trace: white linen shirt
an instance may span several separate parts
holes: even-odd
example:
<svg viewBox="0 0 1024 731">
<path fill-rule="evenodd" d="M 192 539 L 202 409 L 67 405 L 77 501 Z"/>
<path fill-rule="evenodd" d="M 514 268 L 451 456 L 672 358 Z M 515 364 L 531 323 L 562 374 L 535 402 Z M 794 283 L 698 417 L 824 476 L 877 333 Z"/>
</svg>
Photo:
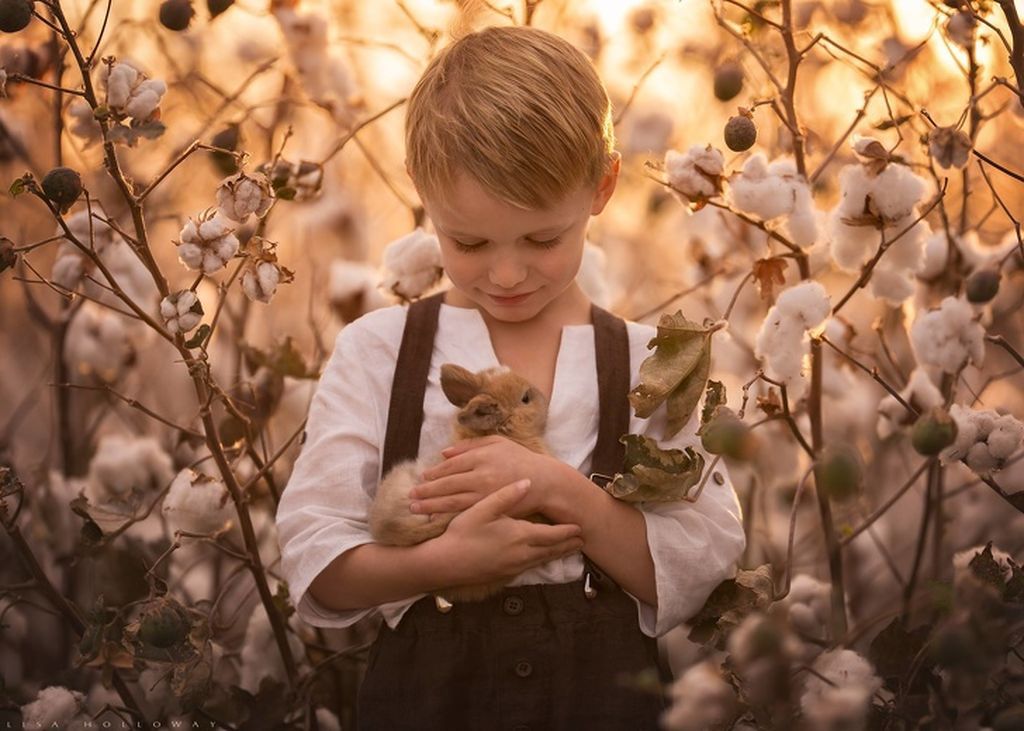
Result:
<svg viewBox="0 0 1024 731">
<path fill-rule="evenodd" d="M 314 626 L 339 628 L 351 625 L 376 609 L 337 611 L 322 606 L 307 591 L 311 583 L 335 558 L 355 547 L 373 541 L 368 529 L 368 512 L 379 481 L 391 386 L 408 308 L 397 305 L 368 313 L 341 330 L 310 405 L 303 447 L 280 501 L 276 517 L 282 558 L 281 569 L 300 618 Z M 740 508 L 724 462 L 715 467 L 725 482 L 709 479 L 696 502 L 638 503 L 646 524 L 646 535 L 656 574 L 657 609 L 637 599 L 639 626 L 645 635 L 657 637 L 696 614 L 717 584 L 735 574 L 735 562 L 746 547 Z M 599 426 L 598 396 L 592 324 L 563 326 L 545 435 L 550 454 L 588 475 Z M 441 304 L 425 396 L 420 454 L 437 453 L 451 442 L 455 408 L 444 396 L 439 381 L 441 364 L 452 362 L 474 371 L 499 365 L 485 322 L 477 309 Z M 571 582 L 583 577 L 583 556 L 578 552 L 533 568 L 516 577 L 509 585 Z M 637 384 L 639 365 L 651 352 L 646 345 L 656 332 L 654 327 L 627 321 L 633 387 Z M 666 415 L 663 403 L 649 420 L 630 415 L 630 433 L 647 435 L 662 441 Z M 690 421 L 673 439 L 660 442 L 663 448 L 691 446 L 710 462 L 695 433 L 700 421 L 697 409 Z M 405 611 L 425 593 L 376 607 L 390 627 L 395 628 Z"/>
</svg>

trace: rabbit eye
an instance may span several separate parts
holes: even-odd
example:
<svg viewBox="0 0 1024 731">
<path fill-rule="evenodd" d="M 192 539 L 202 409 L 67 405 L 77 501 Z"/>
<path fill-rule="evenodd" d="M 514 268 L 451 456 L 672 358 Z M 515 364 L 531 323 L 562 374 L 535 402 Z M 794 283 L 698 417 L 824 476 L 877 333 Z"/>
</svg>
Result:
<svg viewBox="0 0 1024 731">
<path fill-rule="evenodd" d="M 527 405 L 530 401 L 530 392 L 528 391 L 523 395 L 522 399 L 522 403 Z"/>
</svg>

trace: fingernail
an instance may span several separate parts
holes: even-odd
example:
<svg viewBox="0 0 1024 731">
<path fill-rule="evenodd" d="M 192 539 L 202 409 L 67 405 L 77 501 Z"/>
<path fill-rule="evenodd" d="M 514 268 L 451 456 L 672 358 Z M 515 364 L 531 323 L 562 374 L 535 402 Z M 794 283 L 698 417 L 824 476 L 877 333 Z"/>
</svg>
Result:
<svg viewBox="0 0 1024 731">
<path fill-rule="evenodd" d="M 411 513 L 417 513 L 421 512 L 421 504 L 418 502 L 412 502 L 409 507 Z"/>
<path fill-rule="evenodd" d="M 518 490 L 526 490 L 530 485 L 532 481 L 528 478 L 517 481 L 515 484 Z"/>
</svg>

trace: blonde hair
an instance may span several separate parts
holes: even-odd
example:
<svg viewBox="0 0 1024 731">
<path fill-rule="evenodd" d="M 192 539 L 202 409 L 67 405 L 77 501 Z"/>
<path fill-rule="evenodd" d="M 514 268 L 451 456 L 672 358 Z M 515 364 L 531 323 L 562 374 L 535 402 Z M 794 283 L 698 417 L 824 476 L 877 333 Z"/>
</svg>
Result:
<svg viewBox="0 0 1024 731">
<path fill-rule="evenodd" d="M 407 167 L 421 197 L 445 197 L 459 171 L 466 172 L 493 195 L 520 208 L 537 209 L 549 207 L 583 185 L 596 185 L 608 168 L 614 146 L 614 133 L 609 96 L 587 56 L 559 36 L 531 27 L 490 27 L 470 34 L 445 47 L 430 63 L 409 98 L 406 119 Z"/>
</svg>

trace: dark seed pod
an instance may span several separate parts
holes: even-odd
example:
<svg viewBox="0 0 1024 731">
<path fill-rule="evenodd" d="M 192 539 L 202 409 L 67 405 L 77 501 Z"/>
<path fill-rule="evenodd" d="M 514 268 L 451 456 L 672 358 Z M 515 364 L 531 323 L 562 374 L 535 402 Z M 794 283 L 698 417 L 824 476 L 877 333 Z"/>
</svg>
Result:
<svg viewBox="0 0 1024 731">
<path fill-rule="evenodd" d="M 175 602 L 166 602 L 158 600 L 146 607 L 141 616 L 138 637 L 143 642 L 156 648 L 168 648 L 179 644 L 185 640 L 191 628 L 190 620 L 186 612 Z"/>
<path fill-rule="evenodd" d="M 734 62 L 727 62 L 718 68 L 715 73 L 713 85 L 716 98 L 722 101 L 728 101 L 733 99 L 742 91 L 744 80 L 744 74 L 741 66 Z"/>
<path fill-rule="evenodd" d="M 976 270 L 967 279 L 965 285 L 965 291 L 968 301 L 977 304 L 982 304 L 990 301 L 997 295 L 1000 285 L 1000 273 L 998 269 L 986 267 Z"/>
<path fill-rule="evenodd" d="M 162 25 L 173 31 L 182 31 L 188 28 L 195 13 L 190 0 L 165 0 L 161 5 L 159 9 L 159 19 Z"/>
<path fill-rule="evenodd" d="M 210 144 L 225 150 L 236 150 L 240 141 L 240 130 L 238 124 L 230 124 L 211 138 Z M 238 172 L 237 162 L 234 156 L 224 152 L 216 151 L 211 154 L 211 159 L 221 173 L 225 176 L 229 176 Z"/>
<path fill-rule="evenodd" d="M 33 0 L 0 0 L 0 31 L 11 33 L 20 31 L 29 25 L 32 18 Z"/>
<path fill-rule="evenodd" d="M 744 115 L 736 115 L 729 119 L 724 130 L 724 137 L 726 145 L 732 150 L 738 152 L 744 151 L 753 146 L 757 137 L 757 129 L 752 119 Z"/>
<path fill-rule="evenodd" d="M 80 175 L 75 170 L 65 167 L 58 167 L 51 170 L 43 179 L 41 184 L 44 195 L 57 206 L 61 213 L 66 213 L 81 194 L 83 189 Z"/>
<path fill-rule="evenodd" d="M 234 0 L 207 0 L 207 6 L 211 19 L 218 16 L 229 9 L 234 4 Z"/>
<path fill-rule="evenodd" d="M 0 236 L 0 272 L 12 267 L 16 264 L 17 258 L 17 253 L 14 248 L 13 242 L 6 237 Z"/>
</svg>

